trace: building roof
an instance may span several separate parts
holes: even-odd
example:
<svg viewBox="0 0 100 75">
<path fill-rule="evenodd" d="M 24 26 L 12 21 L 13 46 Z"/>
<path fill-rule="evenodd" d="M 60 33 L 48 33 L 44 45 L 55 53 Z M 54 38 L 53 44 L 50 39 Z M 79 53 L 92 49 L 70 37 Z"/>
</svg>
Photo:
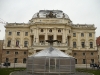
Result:
<svg viewBox="0 0 100 75">
<path fill-rule="evenodd" d="M 66 14 L 62 12 L 64 11 L 58 10 L 40 10 L 40 11 L 34 14 L 32 18 L 39 18 L 37 17 L 42 18 L 64 18 L 69 19 L 69 16 Z M 50 17 L 50 15 L 51 15 L 51 16 Z"/>
<path fill-rule="evenodd" d="M 48 47 L 50 48 L 47 48 L 41 51 L 36 54 L 34 54 L 28 57 L 73 57 L 69 55 L 64 53 L 64 52 L 61 51 L 53 47 Z"/>
<path fill-rule="evenodd" d="M 96 42 L 97 46 L 100 46 L 100 36 L 96 38 Z"/>
</svg>

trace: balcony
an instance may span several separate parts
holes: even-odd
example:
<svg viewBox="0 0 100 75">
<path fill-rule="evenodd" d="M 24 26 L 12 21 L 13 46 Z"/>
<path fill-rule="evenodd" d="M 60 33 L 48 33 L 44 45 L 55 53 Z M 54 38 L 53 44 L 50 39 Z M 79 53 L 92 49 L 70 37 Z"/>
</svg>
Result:
<svg viewBox="0 0 100 75">
<path fill-rule="evenodd" d="M 34 43 L 33 46 L 50 46 L 50 44 L 46 42 L 42 42 L 44 43 Z M 55 43 L 57 42 L 53 43 L 53 46 L 67 46 L 67 44 L 65 43 Z"/>
</svg>

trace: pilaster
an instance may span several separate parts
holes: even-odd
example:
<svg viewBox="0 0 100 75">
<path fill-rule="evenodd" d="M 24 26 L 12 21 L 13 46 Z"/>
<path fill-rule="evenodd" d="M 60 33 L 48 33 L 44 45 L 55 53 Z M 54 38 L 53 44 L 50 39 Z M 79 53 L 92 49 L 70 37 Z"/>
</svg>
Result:
<svg viewBox="0 0 100 75">
<path fill-rule="evenodd" d="M 78 40 L 77 44 L 79 51 L 81 46 L 80 39 L 80 32 L 77 32 L 76 35 L 78 36 Z"/>
<path fill-rule="evenodd" d="M 88 34 L 89 33 L 85 32 L 86 37 L 85 38 L 86 41 L 85 42 L 86 49 L 90 48 L 89 47 L 88 38 Z"/>
<path fill-rule="evenodd" d="M 35 37 L 36 43 L 39 43 L 39 35 L 38 34 L 39 28 L 36 28 L 36 39 Z"/>
</svg>

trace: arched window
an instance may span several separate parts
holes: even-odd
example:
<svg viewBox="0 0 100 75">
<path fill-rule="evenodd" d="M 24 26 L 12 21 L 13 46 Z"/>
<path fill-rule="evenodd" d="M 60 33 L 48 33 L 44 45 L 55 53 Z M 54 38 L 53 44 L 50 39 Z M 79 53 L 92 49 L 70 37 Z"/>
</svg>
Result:
<svg viewBox="0 0 100 75">
<path fill-rule="evenodd" d="M 50 29 L 49 32 L 52 32 L 52 29 Z"/>
</svg>

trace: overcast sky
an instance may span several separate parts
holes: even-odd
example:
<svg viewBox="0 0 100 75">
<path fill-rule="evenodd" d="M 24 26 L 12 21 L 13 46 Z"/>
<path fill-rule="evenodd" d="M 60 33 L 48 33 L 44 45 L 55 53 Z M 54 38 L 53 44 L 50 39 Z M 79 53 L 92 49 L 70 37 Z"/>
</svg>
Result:
<svg viewBox="0 0 100 75">
<path fill-rule="evenodd" d="M 0 0 L 0 22 L 2 21 L 4 22 L 13 23 L 17 22 L 15 23 L 24 23 L 22 22 L 26 23 L 31 19 L 34 14 L 40 10 L 61 10 L 68 15 L 73 22 L 75 24 L 79 23 L 80 24 L 94 24 L 96 28 L 97 26 L 96 33 L 96 37 L 99 36 L 100 36 L 100 0 Z M 5 31 L 4 24 L 0 23 L 0 31 L 1 29 L 0 35 L 0 39 L 4 39 L 5 35 Z"/>
</svg>

